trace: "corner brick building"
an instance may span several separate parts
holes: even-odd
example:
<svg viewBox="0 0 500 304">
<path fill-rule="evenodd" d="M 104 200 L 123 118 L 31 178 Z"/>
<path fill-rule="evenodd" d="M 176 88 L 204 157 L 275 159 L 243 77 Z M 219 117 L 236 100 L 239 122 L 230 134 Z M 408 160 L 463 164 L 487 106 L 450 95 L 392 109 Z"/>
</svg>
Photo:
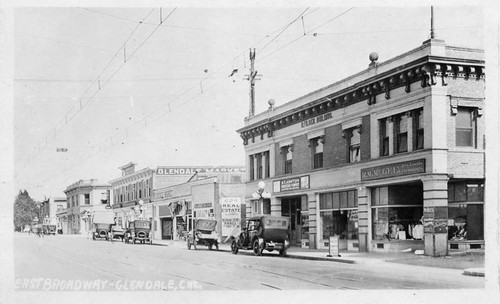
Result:
<svg viewBox="0 0 500 304">
<path fill-rule="evenodd" d="M 443 256 L 452 251 L 484 248 L 484 95 L 484 55 L 482 50 L 448 46 L 443 40 L 429 39 L 417 48 L 379 64 L 375 53 L 370 55 L 372 62 L 366 70 L 277 107 L 271 107 L 265 112 L 246 118 L 244 127 L 238 130 L 244 142 L 246 157 L 246 215 L 262 213 L 287 216 L 291 218 L 290 237 L 292 245 L 314 248 L 327 248 L 331 237 L 337 237 L 340 250 L 369 251 L 394 251 L 423 249 L 426 255 Z M 265 191 L 271 192 L 271 198 L 258 200 L 251 198 L 260 180 L 265 182 Z"/>
</svg>

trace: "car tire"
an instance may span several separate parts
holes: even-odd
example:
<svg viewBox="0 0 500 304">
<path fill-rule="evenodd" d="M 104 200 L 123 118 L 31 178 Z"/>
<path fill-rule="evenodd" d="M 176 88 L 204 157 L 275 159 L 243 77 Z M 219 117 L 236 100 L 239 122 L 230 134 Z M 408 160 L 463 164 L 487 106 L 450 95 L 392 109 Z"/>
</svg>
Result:
<svg viewBox="0 0 500 304">
<path fill-rule="evenodd" d="M 286 248 L 283 248 L 279 250 L 279 255 L 283 257 L 285 257 L 287 253 L 287 252 Z"/>
<path fill-rule="evenodd" d="M 211 242 L 209 242 L 208 247 L 209 250 L 212 250 L 213 246 L 213 243 Z"/>
<path fill-rule="evenodd" d="M 233 240 L 231 243 L 231 251 L 233 254 L 237 254 L 238 252 L 238 245 L 236 240 Z"/>
<path fill-rule="evenodd" d="M 259 243 L 259 240 L 257 239 L 255 239 L 253 243 L 253 246 L 252 246 L 254 254 L 257 256 L 261 256 L 262 254 L 263 249 L 261 247 Z"/>
</svg>

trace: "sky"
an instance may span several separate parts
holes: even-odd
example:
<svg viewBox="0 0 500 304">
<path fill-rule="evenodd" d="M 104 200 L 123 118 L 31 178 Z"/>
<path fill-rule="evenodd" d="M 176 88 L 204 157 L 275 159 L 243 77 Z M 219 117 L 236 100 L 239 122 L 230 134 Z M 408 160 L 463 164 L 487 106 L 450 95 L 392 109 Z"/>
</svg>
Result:
<svg viewBox="0 0 500 304">
<path fill-rule="evenodd" d="M 26 189 L 33 198 L 40 200 L 45 197 L 62 196 L 67 186 L 81 179 L 95 178 L 105 182 L 121 176 L 119 167 L 131 162 L 137 163 L 137 169 L 165 166 L 244 166 L 245 158 L 243 142 L 236 130 L 242 127 L 249 110 L 249 83 L 244 79 L 249 69 L 249 48 L 256 48 L 255 68 L 261 75 L 255 86 L 257 114 L 267 109 L 269 99 L 274 99 L 278 106 L 366 69 L 369 63 L 368 54 L 377 52 L 381 62 L 420 46 L 430 33 L 430 6 L 410 7 L 297 7 L 221 7 L 217 8 L 167 7 L 104 8 L 100 7 L 18 7 L 14 9 L 14 176 L 16 189 Z M 450 5 L 434 7 L 434 25 L 437 38 L 442 39 L 449 45 L 484 49 L 483 7 Z M 63 147 L 68 152 L 56 152 Z"/>
</svg>

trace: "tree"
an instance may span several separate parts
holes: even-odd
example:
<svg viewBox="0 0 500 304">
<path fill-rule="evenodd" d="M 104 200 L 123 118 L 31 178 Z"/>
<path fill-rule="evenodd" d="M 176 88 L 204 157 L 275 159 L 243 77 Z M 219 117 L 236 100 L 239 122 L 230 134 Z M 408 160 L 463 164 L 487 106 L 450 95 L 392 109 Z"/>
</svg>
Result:
<svg viewBox="0 0 500 304">
<path fill-rule="evenodd" d="M 31 198 L 26 190 L 20 190 L 16 198 L 14 205 L 14 226 L 16 231 L 20 231 L 27 225 L 31 224 L 34 218 L 38 216 L 38 209 L 35 201 Z"/>
</svg>

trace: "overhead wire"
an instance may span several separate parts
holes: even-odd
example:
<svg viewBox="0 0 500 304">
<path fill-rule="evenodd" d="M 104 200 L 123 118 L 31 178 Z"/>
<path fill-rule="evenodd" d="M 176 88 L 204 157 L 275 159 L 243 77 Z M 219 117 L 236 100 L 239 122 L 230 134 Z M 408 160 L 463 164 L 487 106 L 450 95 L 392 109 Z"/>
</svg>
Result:
<svg viewBox="0 0 500 304">
<path fill-rule="evenodd" d="M 92 88 L 94 84 L 100 80 L 100 76 L 104 73 L 111 63 L 121 51 L 137 30 L 142 23 L 141 22 L 147 19 L 151 15 L 154 10 L 154 8 L 149 11 L 149 12 L 137 25 L 122 45 L 112 57 L 105 66 L 94 81 L 91 84 L 84 92 L 81 96 L 83 96 Z M 64 122 L 69 123 L 78 113 L 68 118 L 68 115 L 73 111 L 74 105 L 67 113 L 64 119 L 60 120 L 56 125 L 57 126 Z M 160 23 L 152 32 L 136 49 L 131 56 L 131 57 L 137 52 L 159 27 L 163 23 Z M 81 104 L 81 97 L 80 98 L 78 103 L 80 104 L 80 112 L 95 96 L 102 88 L 101 85 L 99 89 L 94 93 L 85 104 Z M 112 77 L 123 67 L 124 63 L 122 63 L 118 69 L 114 71 L 114 73 L 104 82 L 103 86 L 107 84 Z M 163 22 L 169 18 L 175 10 L 175 7 L 170 14 L 161 22 Z M 54 129 L 47 133 L 46 138 L 53 132 L 56 134 Z M 49 144 L 47 138 L 45 145 Z M 55 137 L 54 135 L 51 139 Z"/>
<path fill-rule="evenodd" d="M 170 103 L 160 108 L 162 109 L 168 106 L 168 111 L 163 113 L 154 119 L 151 119 L 151 116 L 158 112 L 151 113 L 146 119 L 150 119 L 149 121 L 150 125 L 168 113 L 172 112 L 171 103 L 179 98 L 195 87 L 199 84 L 197 83 L 192 86 L 184 91 L 180 94 L 173 98 Z M 274 41 L 290 26 L 295 22 L 300 19 L 300 17 L 308 15 L 317 10 L 311 11 L 309 13 L 305 14 L 309 8 L 308 8 L 299 15 L 299 16 L 294 19 L 294 21 L 289 23 L 283 27 L 273 33 L 280 32 L 271 40 Z M 178 104 L 177 107 L 178 108 L 190 102 L 198 97 L 204 93 L 204 92 L 201 92 L 187 99 Z M 221 84 L 225 79 L 224 79 L 205 89 L 205 92 L 210 90 L 217 86 Z M 271 35 L 267 35 L 255 44 L 256 46 L 262 42 Z M 107 139 L 97 144 L 99 149 L 101 149 L 103 143 L 107 143 Z M 125 130 L 127 130 L 135 125 L 135 124 L 142 123 L 142 120 L 127 127 Z M 342 15 L 340 15 L 324 23 L 320 27 L 327 23 L 332 21 Z M 204 78 L 203 80 L 206 80 L 214 76 L 212 75 Z M 241 53 L 235 57 L 231 61 L 241 56 Z M 108 81 L 113 77 L 109 77 L 105 83 L 110 82 Z M 154 29 L 153 34 L 159 27 L 159 26 Z M 138 49 L 133 52 L 133 56 L 136 53 Z M 141 129 L 147 126 L 147 123 L 146 125 L 138 129 Z M 266 47 L 270 45 L 268 42 L 265 46 Z M 95 94 L 88 99 L 94 98 Z M 151 33 L 147 39 L 149 39 L 152 35 Z M 275 50 L 273 53 L 277 52 L 279 50 Z M 144 41 L 141 46 L 146 42 Z M 116 53 L 118 54 L 121 49 Z M 113 75 L 116 74 L 117 70 Z M 115 134 L 119 134 L 119 132 Z"/>
</svg>

